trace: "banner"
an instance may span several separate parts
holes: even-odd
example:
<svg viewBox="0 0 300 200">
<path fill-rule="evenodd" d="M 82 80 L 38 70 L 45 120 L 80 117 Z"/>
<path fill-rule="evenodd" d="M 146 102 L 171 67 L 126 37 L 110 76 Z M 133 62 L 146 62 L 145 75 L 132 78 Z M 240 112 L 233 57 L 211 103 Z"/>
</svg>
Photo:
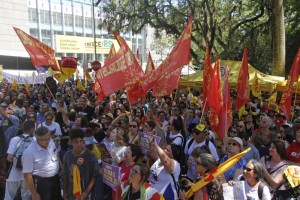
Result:
<svg viewBox="0 0 300 200">
<path fill-rule="evenodd" d="M 104 162 L 102 162 L 103 174 L 103 182 L 113 189 L 115 191 L 117 190 L 119 181 L 121 178 L 121 173 L 120 175 L 121 169 L 121 168 L 117 166 L 112 165 Z"/>
<path fill-rule="evenodd" d="M 4 80 L 3 79 L 3 67 L 4 66 L 0 65 L 0 81 Z"/>
<path fill-rule="evenodd" d="M 223 188 L 223 195 L 224 199 L 229 200 L 238 200 L 247 199 L 245 191 L 245 182 L 243 181 L 237 181 L 236 183 L 235 181 L 233 185 L 230 185 L 227 183 L 222 184 Z"/>
<path fill-rule="evenodd" d="M 51 76 L 51 75 L 47 73 L 43 74 L 39 74 L 38 76 L 29 76 L 31 77 L 18 76 L 10 74 L 4 71 L 3 70 L 2 75 L 3 79 L 6 79 L 8 83 L 13 83 L 13 80 L 16 79 L 17 84 L 25 84 L 27 82 L 29 84 L 44 84 L 46 80 L 46 78 Z"/>
<path fill-rule="evenodd" d="M 149 142 L 149 138 L 153 136 L 152 135 L 147 133 L 141 132 L 139 132 L 138 145 L 139 146 L 140 146 L 145 154 L 150 152 Z M 159 136 L 155 136 L 155 137 L 157 144 L 159 144 L 161 139 Z"/>
<path fill-rule="evenodd" d="M 108 150 L 105 145 L 106 144 L 99 143 L 101 144 L 97 144 L 97 146 L 101 154 L 101 160 L 104 161 L 108 159 L 112 159 L 112 158 Z"/>
</svg>

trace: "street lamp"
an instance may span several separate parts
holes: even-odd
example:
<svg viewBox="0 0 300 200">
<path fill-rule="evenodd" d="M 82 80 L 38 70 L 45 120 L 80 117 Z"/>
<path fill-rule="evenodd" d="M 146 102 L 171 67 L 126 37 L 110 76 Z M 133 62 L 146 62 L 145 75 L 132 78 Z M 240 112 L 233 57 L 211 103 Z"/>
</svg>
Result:
<svg viewBox="0 0 300 200">
<path fill-rule="evenodd" d="M 96 43 L 96 27 L 95 12 L 95 7 L 96 7 L 100 4 L 101 0 L 97 0 L 96 4 L 95 2 L 94 4 L 94 0 L 92 0 L 92 7 L 93 23 L 93 28 L 94 44 L 94 52 L 95 60 L 97 60 L 97 56 Z"/>
</svg>

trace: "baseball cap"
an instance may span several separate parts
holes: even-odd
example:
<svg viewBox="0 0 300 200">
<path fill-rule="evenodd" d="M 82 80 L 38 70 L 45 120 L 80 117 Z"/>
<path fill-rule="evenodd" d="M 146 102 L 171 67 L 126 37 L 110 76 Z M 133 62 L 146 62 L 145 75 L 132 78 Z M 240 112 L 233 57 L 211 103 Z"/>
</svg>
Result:
<svg viewBox="0 0 300 200">
<path fill-rule="evenodd" d="M 57 91 L 56 96 L 61 96 L 62 95 L 59 91 L 58 93 Z"/>
</svg>

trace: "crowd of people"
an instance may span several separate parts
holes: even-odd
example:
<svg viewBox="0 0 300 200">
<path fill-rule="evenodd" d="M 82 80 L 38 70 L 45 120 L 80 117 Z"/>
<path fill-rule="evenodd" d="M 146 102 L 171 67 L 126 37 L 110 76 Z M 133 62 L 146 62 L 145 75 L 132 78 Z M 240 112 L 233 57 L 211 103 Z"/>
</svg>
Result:
<svg viewBox="0 0 300 200">
<path fill-rule="evenodd" d="M 143 104 L 130 105 L 125 91 L 119 91 L 97 102 L 97 95 L 88 88 L 84 91 L 76 88 L 74 83 L 67 84 L 58 84 L 57 90 L 54 94 L 45 84 L 32 85 L 28 92 L 24 87 L 17 91 L 11 90 L 9 85 L 1 85 L 0 104 L 0 199 L 11 200 L 17 199 L 50 200 L 85 200 L 138 199 L 151 200 L 168 199 L 166 200 L 186 199 L 185 192 L 209 172 L 232 157 L 250 147 L 252 149 L 221 176 L 212 181 L 194 193 L 192 199 L 224 199 L 223 184 L 227 183 L 233 187 L 239 181 L 244 182 L 245 200 L 293 199 L 297 199 L 300 194 L 300 186 L 291 184 L 285 173 L 291 166 L 297 172 L 300 161 L 300 111 L 295 109 L 290 121 L 274 104 L 270 104 L 264 99 L 254 98 L 246 104 L 242 112 L 232 111 L 233 121 L 223 140 L 210 127 L 208 109 L 203 108 L 205 100 L 201 99 L 201 92 L 193 91 L 193 101 L 187 90 L 177 91 L 173 99 L 169 96 L 162 98 L 151 97 L 151 91 Z M 115 190 L 103 182 L 103 174 L 100 144 L 104 144 L 111 157 L 109 163 L 120 167 L 121 177 Z M 145 151 L 139 145 L 140 133 L 149 134 L 149 151 Z"/>
</svg>

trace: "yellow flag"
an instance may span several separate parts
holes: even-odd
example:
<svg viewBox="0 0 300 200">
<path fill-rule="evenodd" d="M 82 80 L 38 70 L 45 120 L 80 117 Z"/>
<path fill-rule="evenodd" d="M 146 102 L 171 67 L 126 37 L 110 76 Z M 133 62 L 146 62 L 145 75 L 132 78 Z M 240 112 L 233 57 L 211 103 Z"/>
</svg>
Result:
<svg viewBox="0 0 300 200">
<path fill-rule="evenodd" d="M 4 66 L 0 65 L 0 81 L 4 80 L 3 79 L 3 77 L 2 70 L 3 72 L 3 67 Z"/>
<path fill-rule="evenodd" d="M 219 166 L 212 170 L 208 173 L 201 179 L 190 188 L 186 193 L 186 199 L 187 199 L 191 198 L 194 193 L 203 187 L 210 182 L 224 173 L 228 170 L 235 164 L 240 160 L 240 158 L 248 152 L 249 152 L 251 148 L 248 148 L 242 152 L 228 159 L 228 160 L 221 164 Z"/>
<path fill-rule="evenodd" d="M 260 99 L 261 99 L 261 89 L 259 83 L 258 77 L 257 76 L 257 72 L 255 72 L 254 78 L 252 84 L 251 91 L 252 89 L 252 95 Z"/>
<path fill-rule="evenodd" d="M 30 83 L 29 85 L 26 79 L 25 80 L 25 87 L 28 94 L 30 90 Z"/>
<path fill-rule="evenodd" d="M 48 71 L 58 82 L 63 84 L 68 77 L 62 73 L 61 72 L 53 71 L 51 67 L 50 68 L 49 66 Z"/>
<path fill-rule="evenodd" d="M 15 77 L 13 80 L 12 86 L 11 84 L 11 90 L 14 91 L 12 90 L 17 91 L 18 89 L 18 87 L 17 82 Z"/>
<path fill-rule="evenodd" d="M 78 165 L 74 165 L 73 170 L 73 193 L 76 198 L 77 199 L 82 193 L 81 185 L 81 181 L 80 172 L 77 166 Z"/>
<path fill-rule="evenodd" d="M 77 82 L 76 87 L 79 89 L 85 90 L 85 88 L 82 84 L 79 78 L 78 73 L 79 75 L 78 69 L 76 72 L 76 80 Z"/>
<path fill-rule="evenodd" d="M 94 81 L 93 80 L 88 71 L 86 67 L 84 67 L 85 77 L 86 81 L 90 82 Z"/>
<path fill-rule="evenodd" d="M 268 99 L 267 98 L 268 104 L 273 104 L 271 103 L 275 104 L 276 102 L 277 96 L 277 92 L 273 93 Z"/>
</svg>

